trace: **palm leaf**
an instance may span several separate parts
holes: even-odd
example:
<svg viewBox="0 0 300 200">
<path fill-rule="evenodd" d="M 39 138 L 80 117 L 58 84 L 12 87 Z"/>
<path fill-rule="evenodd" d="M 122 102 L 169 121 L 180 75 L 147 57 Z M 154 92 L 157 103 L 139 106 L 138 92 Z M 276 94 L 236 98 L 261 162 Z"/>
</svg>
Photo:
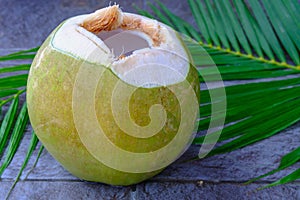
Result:
<svg viewBox="0 0 300 200">
<path fill-rule="evenodd" d="M 29 120 L 27 110 L 26 102 L 21 101 L 23 105 L 20 111 L 18 113 L 18 108 L 20 105 L 20 95 L 24 94 L 26 90 L 27 79 L 28 75 L 28 71 L 30 67 L 30 63 L 36 52 L 39 49 L 37 48 L 21 51 L 0 57 L 0 61 L 3 62 L 15 61 L 18 60 L 28 62 L 28 64 L 23 64 L 12 66 L 6 66 L 0 68 L 0 109 L 5 105 L 10 103 L 9 108 L 5 114 L 3 119 L 0 125 L 0 158 L 4 159 L 0 168 L 0 177 L 11 162 L 21 142 L 27 125 Z M 2 157 L 2 153 L 6 150 L 6 154 Z M 30 158 L 30 154 L 26 156 Z M 20 173 L 23 169 L 23 166 L 20 171 Z M 27 162 L 23 165 L 26 166 Z"/>
<path fill-rule="evenodd" d="M 278 168 L 271 171 L 261 176 L 254 178 L 247 182 L 247 184 L 251 183 L 254 181 L 262 178 L 273 174 L 289 167 L 297 162 L 299 162 L 300 160 L 300 147 L 298 147 L 298 148 L 287 154 L 281 159 L 280 164 Z M 295 180 L 299 178 L 299 169 L 297 170 L 286 177 L 273 183 L 266 186 L 267 187 L 278 185 L 283 183 L 284 182 L 294 181 Z"/>
<path fill-rule="evenodd" d="M 296 77 L 287 80 L 286 76 L 299 75 L 300 25 L 299 3 L 295 0 L 285 1 L 275 0 L 271 3 L 265 0 L 259 1 L 247 1 L 250 5 L 240 0 L 221 0 L 217 1 L 187 0 L 198 27 L 194 27 L 173 13 L 165 6 L 159 2 L 155 5 L 149 3 L 152 13 L 140 9 L 136 10 L 141 14 L 152 18 L 156 18 L 197 41 L 198 42 L 185 41 L 199 70 L 201 80 L 210 81 L 218 80 L 216 71 L 208 66 L 213 62 L 203 59 L 208 57 L 203 54 L 208 53 L 218 68 L 223 80 L 238 80 L 267 78 L 267 82 L 249 83 L 226 87 L 228 108 L 227 110 L 226 125 L 219 139 L 222 144 L 210 152 L 209 156 L 231 151 L 262 140 L 273 135 L 300 120 L 299 115 L 300 111 L 297 107 L 300 101 L 297 95 L 299 92 L 300 78 Z M 8 144 L 8 150 L 1 168 L 1 173 L 8 166 L 21 141 L 28 118 L 26 111 L 26 102 L 20 112 L 15 123 L 14 119 L 17 115 L 16 107 L 19 97 L 24 91 L 28 72 L 29 64 L 0 68 L 0 74 L 7 75 L 0 79 L 0 111 L 3 105 L 11 103 L 10 107 L 4 115 L 0 130 L 1 143 Z M 201 120 L 199 130 L 207 130 L 210 122 L 220 120 L 223 116 L 212 117 L 211 106 L 223 100 L 221 96 L 219 99 L 211 99 L 210 92 L 218 92 L 219 88 L 209 90 L 203 90 L 201 94 Z M 299 161 L 299 148 L 296 149 L 283 157 L 278 168 L 258 178 L 273 174 L 290 166 Z M 0 57 L 0 61 L 31 60 L 39 47 Z M 18 180 L 30 157 L 37 143 L 37 139 L 33 136 L 24 162 L 16 180 Z M 299 169 L 289 175 L 267 186 L 271 186 L 289 182 L 300 178 Z M 194 144 L 202 144 L 205 137 L 200 135 L 194 140 Z M 274 80 L 268 78 L 284 77 L 284 80 Z M 219 134 L 218 130 L 210 135 Z M 296 108 L 290 111 L 290 107 Z M 259 126 L 254 125 L 260 122 Z M 220 110 L 220 115 L 224 111 Z"/>
<path fill-rule="evenodd" d="M 26 156 L 19 172 L 16 178 L 7 195 L 6 194 L 6 199 L 7 199 L 19 180 L 21 176 L 23 171 L 28 163 L 29 160 L 38 143 L 38 139 L 34 132 L 32 132 L 32 134 L 30 142 Z"/>
<path fill-rule="evenodd" d="M 2 175 L 4 171 L 8 166 L 12 160 L 18 148 L 20 143 L 26 127 L 29 119 L 27 111 L 27 107 L 26 103 L 24 103 L 18 117 L 13 130 L 11 136 L 8 146 L 8 151 L 1 166 L 0 167 L 0 176 Z"/>
<path fill-rule="evenodd" d="M 238 80 L 283 77 L 299 74 L 300 64 L 299 58 L 300 36 L 299 15 L 300 11 L 299 3 L 295 1 L 290 1 L 286 4 L 279 0 L 271 3 L 266 1 L 248 1 L 249 5 L 244 1 L 236 0 L 232 2 L 226 0 L 214 1 L 188 0 L 189 4 L 199 30 L 192 27 L 185 21 L 174 14 L 165 6 L 157 1 L 157 6 L 150 4 L 153 14 L 148 14 L 145 10 L 139 13 L 155 17 L 179 31 L 193 38 L 199 42 L 188 42 L 187 45 L 199 70 L 200 78 L 206 77 L 205 81 L 215 81 L 216 73 L 221 73 L 223 80 Z M 287 79 L 282 80 L 269 80 L 269 82 L 250 83 L 241 85 L 226 87 L 228 109 L 226 113 L 226 124 L 219 139 L 222 144 L 210 152 L 210 156 L 235 150 L 269 137 L 292 125 L 300 120 L 300 109 L 296 108 L 300 102 L 299 93 L 300 78 Z M 215 99 L 213 103 L 210 98 L 210 91 L 206 90 L 201 93 L 201 119 L 199 130 L 206 130 L 212 121 L 217 121 L 224 116 L 211 119 L 211 105 L 221 100 Z M 278 168 L 254 180 L 258 179 L 279 171 L 298 162 L 297 151 L 284 156 Z M 299 169 L 291 174 L 267 186 L 286 183 L 300 178 Z M 211 67 L 206 67 L 212 62 L 204 59 L 203 50 L 207 51 L 218 68 L 219 72 Z M 206 136 L 200 136 L 194 139 L 194 144 L 210 143 Z M 219 135 L 220 131 L 216 129 L 208 138 L 214 138 L 214 134 Z"/>
<path fill-rule="evenodd" d="M 8 139 L 9 132 L 13 124 L 17 111 L 17 107 L 19 102 L 19 98 L 15 98 L 12 102 L 9 109 L 6 114 L 1 125 L 0 132 L 0 154 L 1 156 L 4 150 L 5 144 L 7 143 Z"/>
<path fill-rule="evenodd" d="M 284 177 L 279 180 L 261 188 L 259 189 L 262 189 L 275 186 L 282 184 L 285 184 L 296 180 L 299 179 L 300 175 L 300 168 L 299 168 L 290 174 Z"/>
<path fill-rule="evenodd" d="M 39 48 L 40 47 L 36 47 L 31 49 L 19 51 L 14 53 L 3 56 L 0 57 L 0 61 L 18 60 L 22 60 L 33 59 L 35 55 L 35 54 Z"/>
</svg>

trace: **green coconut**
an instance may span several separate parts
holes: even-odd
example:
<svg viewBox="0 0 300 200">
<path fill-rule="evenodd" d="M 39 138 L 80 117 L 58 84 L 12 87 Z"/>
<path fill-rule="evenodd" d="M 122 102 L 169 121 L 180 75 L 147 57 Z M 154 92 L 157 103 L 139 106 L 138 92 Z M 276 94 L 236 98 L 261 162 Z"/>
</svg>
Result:
<svg viewBox="0 0 300 200">
<path fill-rule="evenodd" d="M 128 185 L 140 182 L 157 174 L 174 161 L 188 148 L 194 136 L 199 112 L 199 83 L 198 74 L 185 47 L 177 33 L 169 27 L 159 22 L 139 15 L 122 12 L 116 4 L 99 10 L 92 14 L 76 16 L 65 21 L 55 29 L 42 45 L 33 61 L 29 75 L 27 91 L 28 110 L 32 126 L 36 134 L 47 150 L 69 172 L 83 180 L 100 182 L 115 185 Z"/>
</svg>

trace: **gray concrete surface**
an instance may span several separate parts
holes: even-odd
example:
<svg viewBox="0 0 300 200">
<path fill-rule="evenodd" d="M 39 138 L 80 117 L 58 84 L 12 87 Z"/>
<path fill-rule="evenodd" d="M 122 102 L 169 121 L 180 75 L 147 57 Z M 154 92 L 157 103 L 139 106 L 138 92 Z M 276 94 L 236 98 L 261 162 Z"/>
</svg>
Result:
<svg viewBox="0 0 300 200">
<path fill-rule="evenodd" d="M 37 155 L 36 149 L 18 184 L 11 194 L 10 199 L 139 199 L 230 199 L 271 199 L 285 199 L 289 200 L 300 199 L 300 181 L 259 191 L 256 189 L 281 177 L 300 167 L 300 163 L 281 172 L 265 178 L 249 185 L 242 185 L 245 180 L 261 175 L 278 166 L 281 156 L 300 145 L 300 122 L 275 136 L 261 142 L 233 152 L 183 164 L 181 161 L 196 155 L 199 150 L 199 146 L 191 146 L 181 158 L 158 175 L 149 180 L 139 184 L 128 187 L 114 187 L 98 183 L 84 182 L 68 173 L 61 165 L 54 160 L 48 152 L 44 151 L 37 165 L 26 178 L 26 176 L 32 168 L 35 159 Z M 91 0 L 87 1 L 79 0 L 46 1 L 20 0 L 0 0 L 0 48 L 1 55 L 17 50 L 30 48 L 41 44 L 50 32 L 62 21 L 71 16 L 91 12 L 98 8 L 108 5 L 109 1 L 103 1 Z M 0 182 L 0 200 L 4 198 L 20 168 L 28 147 L 31 131 L 29 126 L 22 143 L 14 159 L 9 167 L 4 173 Z M 186 1 L 176 0 L 163 0 L 174 12 L 193 23 Z M 126 1 L 119 1 L 123 10 L 133 12 L 132 4 L 147 9 L 146 1 L 142 0 Z M 4 65 L 13 63 L 0 63 L 0 67 Z"/>
</svg>

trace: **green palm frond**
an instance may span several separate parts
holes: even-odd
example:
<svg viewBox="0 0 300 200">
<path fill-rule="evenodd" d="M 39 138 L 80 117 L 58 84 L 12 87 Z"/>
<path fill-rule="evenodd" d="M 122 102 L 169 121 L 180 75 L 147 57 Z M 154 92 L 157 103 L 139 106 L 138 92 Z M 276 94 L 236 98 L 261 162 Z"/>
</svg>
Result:
<svg viewBox="0 0 300 200">
<path fill-rule="evenodd" d="M 13 184 L 6 197 L 7 200 L 10 194 L 14 188 L 16 184 L 19 180 L 21 176 L 23 171 L 27 165 L 30 158 L 37 145 L 39 140 L 38 139 L 34 132 L 32 132 L 32 136 L 30 142 L 28 150 L 23 163 L 19 172 L 17 175 L 17 176 Z"/>
<path fill-rule="evenodd" d="M 240 80 L 268 78 L 267 82 L 249 83 L 226 87 L 227 100 L 226 125 L 219 139 L 222 144 L 210 152 L 209 156 L 235 150 L 262 140 L 275 134 L 300 120 L 299 98 L 300 86 L 299 70 L 300 66 L 299 56 L 300 46 L 300 6 L 296 0 L 285 1 L 275 0 L 271 2 L 266 0 L 255 1 L 225 0 L 214 1 L 204 0 L 188 0 L 189 4 L 197 25 L 196 28 L 171 12 L 167 7 L 160 3 L 149 5 L 153 12 L 151 13 L 137 8 L 139 13 L 152 18 L 156 18 L 197 41 L 197 43 L 186 40 L 186 44 L 190 51 L 194 61 L 199 70 L 201 80 L 205 76 L 210 81 L 215 81 L 216 71 L 207 66 L 211 61 L 202 60 L 203 50 L 209 54 L 218 68 L 223 80 Z M 7 111 L 0 116 L 0 157 L 3 161 L 0 167 L 0 176 L 11 161 L 20 143 L 28 121 L 28 115 L 26 109 L 26 103 L 20 103 L 19 97 L 26 91 L 26 83 L 31 61 L 39 47 L 19 52 L 0 57 L 1 62 L 20 60 L 25 60 L 29 63 L 0 68 L 0 111 L 4 105 L 10 105 Z M 219 100 L 217 98 L 212 101 L 208 90 L 203 90 L 201 94 L 201 119 L 199 131 L 207 130 L 210 122 L 219 118 L 211 119 L 211 105 Z M 283 157 L 278 168 L 251 181 L 270 175 L 286 168 L 300 161 L 299 147 L 295 147 L 293 151 Z M 16 180 L 18 180 L 30 157 L 37 144 L 37 137 L 33 134 L 28 148 L 28 152 Z M 289 175 L 267 186 L 286 183 L 300 178 L 299 169 Z M 205 136 L 199 136 L 194 140 L 194 144 L 202 144 Z M 285 77 L 278 80 L 268 79 L 276 77 Z M 291 78 L 285 78 L 289 75 L 296 75 Z M 6 154 L 2 156 L 6 148 Z M 17 109 L 22 106 L 21 111 Z"/>
<path fill-rule="evenodd" d="M 4 160 L 0 168 L 0 176 L 2 175 L 4 171 L 10 163 L 12 160 L 18 148 L 20 143 L 29 119 L 27 112 L 27 107 L 26 103 L 24 103 L 19 114 L 15 123 L 15 125 L 12 131 L 10 140 L 7 149 L 8 147 L 8 152 L 5 156 Z"/>
<path fill-rule="evenodd" d="M 300 147 L 298 147 L 298 148 L 287 154 L 282 158 L 280 164 L 278 168 L 271 171 L 263 175 L 253 179 L 247 182 L 247 183 L 251 183 L 254 181 L 262 178 L 273 174 L 280 171 L 281 170 L 285 169 L 300 160 Z M 289 175 L 284 178 L 273 183 L 268 185 L 267 187 L 273 186 L 293 181 L 299 178 L 299 169 Z"/>
<path fill-rule="evenodd" d="M 298 38 L 300 34 L 299 22 L 290 16 L 297 15 L 297 10 L 293 11 L 287 10 L 285 6 L 281 7 L 282 2 L 278 0 L 278 4 L 274 2 L 270 3 L 264 3 L 270 7 L 279 10 L 277 14 L 280 16 L 286 11 L 288 16 L 281 16 L 285 19 L 284 26 L 280 27 L 281 32 L 276 33 L 271 29 L 267 31 L 265 27 L 271 26 L 266 13 L 260 13 L 260 8 L 256 10 L 256 1 L 250 1 L 253 7 L 248 7 L 243 1 L 237 0 L 234 1 L 234 7 L 226 0 L 214 1 L 213 3 L 209 1 L 202 2 L 201 0 L 189 0 L 190 7 L 200 31 L 195 28 L 174 14 L 158 1 L 159 9 L 152 4 L 148 4 L 152 9 L 155 16 L 149 14 L 145 11 L 138 10 L 142 14 L 160 19 L 163 22 L 171 26 L 180 32 L 193 38 L 212 56 L 215 63 L 217 64 L 221 71 L 226 69 L 233 65 L 236 66 L 224 76 L 222 72 L 223 80 L 250 79 L 269 77 L 267 73 L 273 77 L 296 73 L 294 70 L 287 70 L 300 68 L 299 53 L 299 40 L 293 37 L 297 34 Z M 290 1 L 291 7 L 299 8 L 299 3 Z M 256 71 L 257 73 L 242 76 L 241 69 L 246 73 Z M 278 38 L 288 38 L 289 43 L 276 39 Z M 279 71 L 282 73 L 274 73 L 274 71 Z M 251 14 L 250 9 L 255 15 Z M 274 26 L 277 28 L 276 24 L 272 24 Z M 290 30 L 291 26 L 295 28 Z M 288 26 L 288 29 L 283 29 Z M 290 31 L 292 36 L 289 35 Z"/>
<path fill-rule="evenodd" d="M 0 157 L 3 162 L 0 167 L 0 177 L 11 162 L 21 142 L 27 126 L 29 121 L 26 102 L 20 100 L 20 96 L 26 92 L 26 88 L 28 73 L 31 64 L 30 64 L 35 55 L 37 48 L 21 51 L 0 57 L 0 62 L 7 62 L 19 60 L 29 64 L 23 64 L 12 66 L 0 67 L 0 111 L 6 105 L 10 104 L 8 110 L 3 114 L 3 118 L 0 114 Z M 24 164 L 20 170 L 20 174 L 21 174 L 27 163 L 32 153 L 27 153 Z M 36 144 L 34 141 L 29 144 L 29 149 L 34 149 Z M 32 140 L 37 137 L 33 135 Z M 4 151 L 6 153 L 4 156 Z"/>
<path fill-rule="evenodd" d="M 196 43 L 186 43 L 199 70 L 200 77 L 211 77 L 210 81 L 214 81 L 216 70 L 207 66 L 211 62 L 203 60 L 203 49 L 209 54 L 217 66 L 223 80 L 239 80 L 284 77 L 280 80 L 268 79 L 268 82 L 251 83 L 226 87 L 227 108 L 225 126 L 219 139 L 222 144 L 210 152 L 210 156 L 235 150 L 270 137 L 300 120 L 300 110 L 297 105 L 299 105 L 300 77 L 287 78 L 288 75 L 296 75 L 300 73 L 300 62 L 299 58 L 300 44 L 299 1 L 285 1 L 275 0 L 271 2 L 264 0 L 260 1 L 222 0 L 217 1 L 201 0 L 188 0 L 192 12 L 198 29 L 174 14 L 162 3 L 157 2 L 157 6 L 149 4 L 153 14 L 143 10 L 138 10 L 140 14 L 158 19 L 186 35 L 195 39 Z M 210 95 L 211 90 L 204 90 L 201 94 L 201 119 L 199 131 L 207 130 L 211 120 L 219 120 L 219 118 L 211 119 L 211 104 L 217 102 L 211 102 Z M 299 148 L 295 147 L 294 151 L 284 156 L 278 168 L 262 176 L 252 180 L 253 181 L 280 171 L 300 161 Z M 300 178 L 299 169 L 289 175 L 267 186 L 272 186 L 292 181 Z M 194 139 L 194 144 L 203 144 L 205 136 L 200 136 Z M 220 133 L 216 131 L 211 135 Z M 221 90 L 217 88 L 212 90 Z"/>
</svg>

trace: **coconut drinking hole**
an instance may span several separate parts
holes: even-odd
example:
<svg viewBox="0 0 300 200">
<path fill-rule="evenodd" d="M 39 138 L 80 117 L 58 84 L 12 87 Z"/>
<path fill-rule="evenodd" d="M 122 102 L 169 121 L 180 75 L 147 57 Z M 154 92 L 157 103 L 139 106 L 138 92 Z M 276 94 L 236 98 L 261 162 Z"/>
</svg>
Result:
<svg viewBox="0 0 300 200">
<path fill-rule="evenodd" d="M 160 25 L 154 24 L 150 24 L 143 22 L 140 17 L 125 14 L 120 10 L 118 5 L 114 5 L 104 10 L 97 11 L 83 22 L 81 26 L 87 30 L 97 35 L 112 51 L 116 57 L 122 58 L 130 55 L 136 50 L 147 48 L 151 46 L 159 46 L 161 42 L 162 38 L 160 31 Z"/>
<path fill-rule="evenodd" d="M 141 34 L 144 34 L 137 31 L 129 31 L 121 29 L 115 29 L 117 30 L 107 31 L 102 31 L 97 34 L 98 37 L 106 44 L 109 49 L 111 49 L 117 59 L 118 56 L 121 60 L 124 57 L 130 56 L 135 50 L 146 48 L 150 48 L 149 47 L 148 41 L 145 40 Z"/>
</svg>

